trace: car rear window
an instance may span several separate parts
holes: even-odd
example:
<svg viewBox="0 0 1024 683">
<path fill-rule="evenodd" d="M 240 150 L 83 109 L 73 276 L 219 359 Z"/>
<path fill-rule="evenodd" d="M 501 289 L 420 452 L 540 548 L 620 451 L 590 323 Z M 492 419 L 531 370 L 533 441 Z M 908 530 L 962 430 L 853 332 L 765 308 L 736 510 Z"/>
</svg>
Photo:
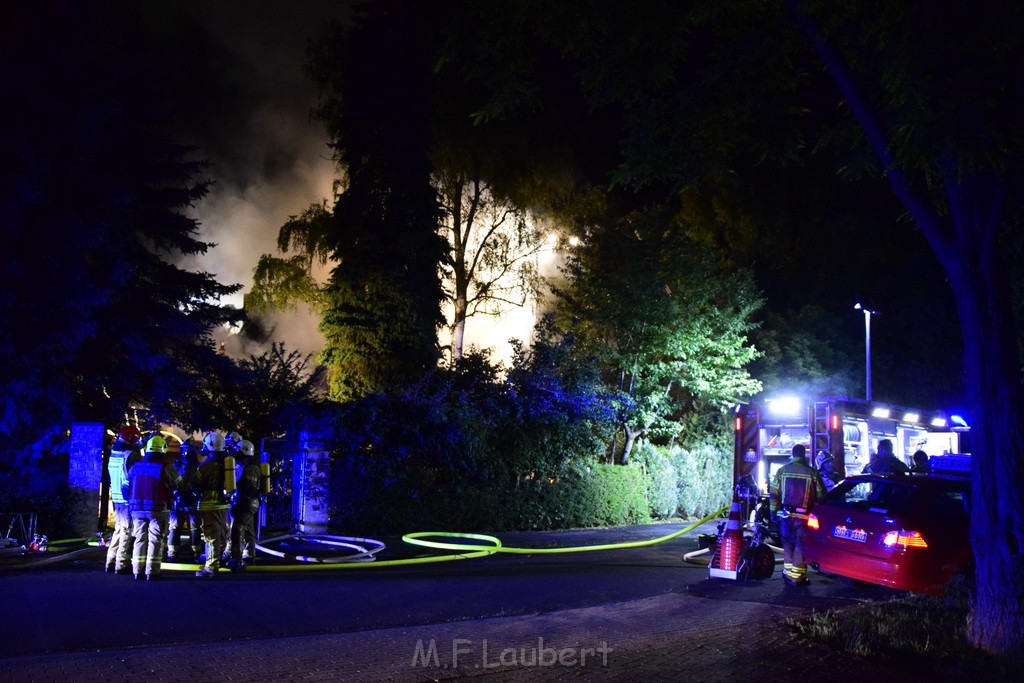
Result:
<svg viewBox="0 0 1024 683">
<path fill-rule="evenodd" d="M 887 481 L 851 481 L 847 480 L 835 488 L 824 497 L 822 501 L 836 505 L 885 514 L 896 514 L 909 511 L 918 494 L 916 488 L 902 483 Z"/>
<path fill-rule="evenodd" d="M 959 491 L 942 491 L 934 495 L 930 502 L 933 512 L 940 515 L 949 516 L 956 518 L 967 518 L 969 513 L 966 494 Z"/>
</svg>

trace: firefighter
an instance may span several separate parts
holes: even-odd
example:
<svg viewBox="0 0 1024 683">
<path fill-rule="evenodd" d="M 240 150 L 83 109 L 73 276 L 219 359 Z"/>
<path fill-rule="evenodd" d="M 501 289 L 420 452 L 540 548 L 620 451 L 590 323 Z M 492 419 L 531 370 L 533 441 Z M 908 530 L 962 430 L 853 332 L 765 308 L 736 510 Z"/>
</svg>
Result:
<svg viewBox="0 0 1024 683">
<path fill-rule="evenodd" d="M 240 433 L 234 431 L 229 433 L 225 437 L 225 450 L 231 455 L 236 457 L 244 438 Z"/>
<path fill-rule="evenodd" d="M 244 441 L 244 437 L 237 431 L 233 431 L 226 434 L 225 438 L 225 447 L 226 455 L 232 457 L 235 463 L 235 471 L 234 476 L 236 480 L 240 477 L 242 472 L 241 461 L 239 454 L 240 445 Z M 221 559 L 222 565 L 227 565 L 231 558 L 231 535 L 229 531 L 224 554 Z M 229 530 L 233 527 L 234 521 L 234 499 L 232 498 L 230 502 L 229 513 L 227 522 Z"/>
<path fill-rule="evenodd" d="M 254 446 L 249 440 L 241 440 L 237 452 L 241 467 L 241 475 L 238 480 L 235 501 L 231 509 L 232 520 L 229 547 L 229 565 L 233 571 L 240 571 L 255 562 L 256 520 L 261 500 L 261 483 L 259 466 L 254 457 Z"/>
<path fill-rule="evenodd" d="M 882 474 L 904 474 L 909 472 L 910 468 L 901 460 L 894 455 L 893 450 L 893 442 L 889 439 L 883 439 L 878 442 L 876 454 L 863 469 L 861 473 Z"/>
<path fill-rule="evenodd" d="M 143 459 L 131 467 L 128 474 L 130 491 L 129 504 L 132 514 L 134 543 L 133 572 L 136 579 L 152 580 L 159 577 L 165 542 L 167 536 L 173 492 L 181 487 L 182 479 L 172 463 L 164 462 L 168 449 L 165 438 L 157 433 L 147 441 Z"/>
<path fill-rule="evenodd" d="M 806 585 L 808 582 L 802 548 L 808 515 L 813 505 L 825 494 L 825 485 L 818 471 L 808 464 L 805 445 L 797 444 L 793 446 L 791 459 L 778 470 L 772 481 L 770 493 L 772 515 L 778 520 L 784 555 L 783 580 L 788 585 Z"/>
<path fill-rule="evenodd" d="M 176 463 L 176 468 L 183 481 L 181 489 L 175 494 L 173 509 L 170 520 L 169 541 L 167 552 L 167 561 L 174 562 L 180 549 L 182 533 L 187 530 L 189 540 L 188 548 L 191 552 L 192 560 L 198 562 L 203 551 L 198 520 L 198 496 L 192 491 L 199 465 L 198 444 L 190 438 L 182 442 L 180 449 L 180 456 Z"/>
<path fill-rule="evenodd" d="M 838 476 L 835 470 L 835 459 L 828 451 L 820 450 L 817 455 L 815 465 L 821 476 L 827 490 L 831 490 L 838 482 Z"/>
<path fill-rule="evenodd" d="M 209 432 L 203 439 L 203 454 L 207 457 L 199 466 L 192 488 L 199 496 L 198 511 L 200 529 L 205 542 L 206 560 L 203 568 L 196 572 L 196 576 L 202 578 L 212 578 L 216 577 L 226 545 L 228 530 L 228 512 L 230 505 L 230 498 L 225 488 L 229 476 L 233 485 L 234 479 L 233 466 L 230 476 L 225 473 L 227 455 L 224 436 L 216 432 Z"/>
<path fill-rule="evenodd" d="M 114 509 L 114 527 L 107 550 L 105 561 L 105 571 L 120 574 L 127 573 L 129 556 L 132 549 L 132 518 L 127 496 L 128 492 L 128 469 L 142 458 L 140 444 L 141 432 L 133 425 L 126 425 L 119 432 L 117 439 L 113 445 L 108 462 L 108 470 L 110 482 L 110 496 Z"/>
<path fill-rule="evenodd" d="M 917 450 L 913 455 L 913 460 L 914 464 L 911 468 L 911 472 L 916 473 L 929 473 L 930 471 L 929 456 L 922 450 Z"/>
</svg>

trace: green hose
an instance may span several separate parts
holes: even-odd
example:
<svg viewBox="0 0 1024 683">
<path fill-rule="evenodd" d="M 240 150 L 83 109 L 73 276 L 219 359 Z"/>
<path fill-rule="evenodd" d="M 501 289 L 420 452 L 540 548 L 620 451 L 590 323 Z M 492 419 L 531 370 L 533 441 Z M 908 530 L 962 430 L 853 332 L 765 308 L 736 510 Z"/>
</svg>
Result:
<svg viewBox="0 0 1024 683">
<path fill-rule="evenodd" d="M 521 548 L 504 546 L 499 538 L 492 535 L 448 532 L 412 532 L 401 537 L 404 542 L 414 545 L 436 549 L 458 551 L 454 554 L 368 562 L 306 563 L 302 564 L 270 565 L 259 564 L 248 566 L 244 572 L 261 572 L 332 571 L 342 569 L 360 569 L 416 565 L 480 558 L 499 553 L 527 555 L 555 554 L 615 550 L 651 546 L 674 539 L 719 516 L 730 508 L 726 505 L 700 520 L 669 534 L 648 540 L 596 545 L 549 548 Z M 193 571 L 202 569 L 204 565 L 167 562 L 162 562 L 161 568 L 171 571 Z M 484 542 L 488 545 L 423 540 L 428 537 L 469 539 Z M 56 543 L 82 542 L 89 539 L 70 539 Z M 231 571 L 223 567 L 219 571 Z"/>
<path fill-rule="evenodd" d="M 469 534 L 460 534 L 448 532 L 415 532 L 404 535 L 401 539 L 407 543 L 436 549 L 459 550 L 488 550 L 493 553 L 526 554 L 553 554 L 622 549 L 650 546 L 670 540 L 690 531 L 713 518 L 725 512 L 729 506 L 724 507 L 689 526 L 664 536 L 641 541 L 584 546 L 549 548 L 520 548 L 503 546 L 498 538 L 492 536 Z M 493 547 L 422 540 L 425 537 L 440 537 L 473 538 L 494 542 Z"/>
<path fill-rule="evenodd" d="M 404 535 L 401 540 L 409 544 L 438 549 L 460 551 L 454 555 L 443 555 L 395 560 L 385 560 L 368 563 L 359 562 L 347 563 L 292 565 L 255 565 L 246 568 L 246 572 L 269 572 L 324 571 L 340 569 L 357 569 L 425 564 L 483 557 L 499 553 L 521 554 L 525 555 L 569 553 L 624 549 L 655 545 L 677 537 L 724 513 L 730 506 L 723 507 L 689 526 L 666 535 L 648 540 L 610 544 L 553 548 L 521 548 L 504 546 L 498 538 L 490 535 L 448 532 L 415 532 Z M 484 545 L 427 541 L 424 537 L 463 538 L 487 542 L 491 545 Z M 201 565 L 170 565 L 164 562 L 163 567 L 170 569 L 200 569 Z"/>
</svg>

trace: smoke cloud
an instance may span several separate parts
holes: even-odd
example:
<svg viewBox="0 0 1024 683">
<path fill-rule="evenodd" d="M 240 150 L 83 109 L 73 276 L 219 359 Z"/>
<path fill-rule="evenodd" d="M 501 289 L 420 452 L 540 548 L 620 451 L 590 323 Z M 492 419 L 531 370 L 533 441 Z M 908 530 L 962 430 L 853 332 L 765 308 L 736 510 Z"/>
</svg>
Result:
<svg viewBox="0 0 1024 683">
<path fill-rule="evenodd" d="M 252 287 L 252 272 L 262 254 L 277 254 L 277 234 L 286 219 L 330 196 L 337 173 L 323 128 L 309 117 L 318 97 L 314 86 L 303 70 L 307 41 L 317 35 L 327 20 L 349 21 L 352 2 L 334 0 L 306 0 L 297 4 L 266 0 L 222 0 L 216 3 L 185 0 L 173 3 L 148 3 L 138 9 L 156 58 L 171 81 L 172 107 L 179 109 L 177 136 L 196 147 L 200 157 L 210 162 L 211 191 L 194 208 L 192 215 L 200 222 L 201 239 L 216 245 L 203 255 L 183 260 L 182 267 L 209 272 L 225 284 L 242 284 L 241 292 L 223 303 L 241 308 L 244 296 Z M 233 358 L 262 353 L 275 341 L 308 355 L 322 350 L 324 341 L 317 327 L 320 318 L 302 304 L 294 310 L 281 311 L 256 319 L 243 330 L 215 330 L 215 339 Z M 492 350 L 493 360 L 507 362 L 511 356 L 510 337 L 529 343 L 536 316 L 536 304 L 509 310 L 498 317 L 476 316 L 467 321 L 466 346 Z M 543 271 L 552 264 L 547 256 L 539 265 Z"/>
<path fill-rule="evenodd" d="M 309 117 L 318 97 L 314 86 L 303 71 L 307 43 L 329 19 L 347 20 L 351 3 L 335 0 L 306 0 L 301 4 L 230 0 L 213 3 L 187 0 L 175 3 L 149 3 L 139 12 L 157 61 L 169 75 L 178 124 L 177 137 L 197 148 L 197 155 L 210 162 L 211 191 L 195 206 L 192 215 L 199 220 L 201 239 L 216 245 L 203 255 L 184 260 L 181 266 L 214 274 L 222 283 L 243 285 L 240 293 L 223 303 L 241 308 L 244 294 L 252 288 L 252 272 L 261 254 L 275 253 L 278 230 L 289 217 L 330 196 L 336 174 L 323 129 Z M 275 340 L 304 353 L 317 353 L 324 343 L 317 329 L 318 318 L 302 305 L 297 310 L 280 312 L 258 320 L 240 335 L 226 329 L 215 331 L 215 338 L 232 357 L 259 354 Z"/>
</svg>

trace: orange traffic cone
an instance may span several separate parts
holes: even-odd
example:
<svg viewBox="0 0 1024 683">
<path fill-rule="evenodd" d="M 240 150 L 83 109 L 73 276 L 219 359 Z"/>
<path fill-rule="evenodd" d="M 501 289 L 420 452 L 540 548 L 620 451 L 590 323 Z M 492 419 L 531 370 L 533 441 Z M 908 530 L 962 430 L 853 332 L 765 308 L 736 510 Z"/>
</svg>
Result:
<svg viewBox="0 0 1024 683">
<path fill-rule="evenodd" d="M 739 500 L 734 492 L 729 518 L 721 540 L 709 566 L 709 575 L 713 578 L 737 579 L 739 558 L 743 543 L 741 524 L 742 513 Z"/>
</svg>

